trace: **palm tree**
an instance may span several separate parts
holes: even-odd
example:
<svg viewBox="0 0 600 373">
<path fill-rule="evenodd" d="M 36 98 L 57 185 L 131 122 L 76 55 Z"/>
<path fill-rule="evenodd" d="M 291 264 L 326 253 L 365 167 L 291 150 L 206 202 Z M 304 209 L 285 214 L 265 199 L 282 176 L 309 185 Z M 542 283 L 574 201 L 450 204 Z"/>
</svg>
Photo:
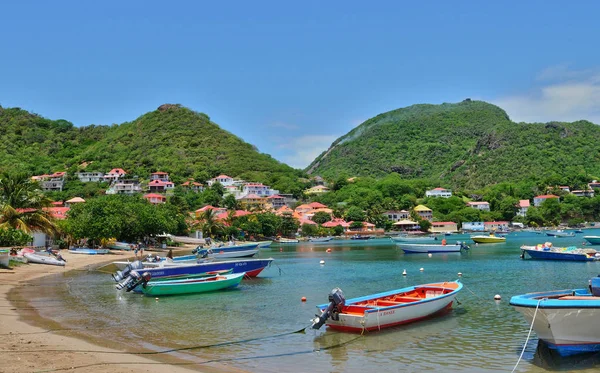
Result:
<svg viewBox="0 0 600 373">
<path fill-rule="evenodd" d="M 49 212 L 43 208 L 51 206 L 51 200 L 44 195 L 40 189 L 38 183 L 34 182 L 24 173 L 13 173 L 3 172 L 0 176 L 0 229 L 6 229 L 11 228 L 20 230 L 26 233 L 30 233 L 34 231 L 38 231 L 46 233 L 52 233 L 56 232 L 56 226 Z"/>
<path fill-rule="evenodd" d="M 212 209 L 206 209 L 200 217 L 200 224 L 202 232 L 204 237 L 212 237 L 222 231 L 223 227 L 222 223 L 217 220 L 215 211 Z"/>
</svg>

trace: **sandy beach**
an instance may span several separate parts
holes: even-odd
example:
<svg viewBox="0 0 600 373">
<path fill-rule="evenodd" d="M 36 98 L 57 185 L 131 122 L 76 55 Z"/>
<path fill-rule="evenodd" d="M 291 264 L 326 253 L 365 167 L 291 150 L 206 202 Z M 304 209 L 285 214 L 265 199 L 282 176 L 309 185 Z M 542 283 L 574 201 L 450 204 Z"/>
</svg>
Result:
<svg viewBox="0 0 600 373">
<path fill-rule="evenodd" d="M 86 371 L 119 373 L 132 372 L 239 372 L 239 370 L 222 365 L 218 366 L 213 364 L 209 366 L 190 365 L 185 367 L 174 365 L 183 361 L 161 355 L 161 361 L 127 353 L 116 354 L 72 352 L 75 350 L 110 351 L 116 352 L 118 347 L 108 348 L 110 341 L 105 341 L 99 345 L 83 339 L 81 335 L 74 337 L 71 331 L 47 331 L 51 323 L 47 320 L 41 320 L 24 299 L 12 299 L 12 290 L 20 286 L 27 286 L 29 281 L 50 275 L 72 270 L 89 270 L 97 268 L 102 264 L 118 260 L 133 259 L 133 254 L 125 252 L 116 252 L 112 255 L 85 255 L 71 254 L 65 251 L 60 254 L 67 260 L 67 265 L 63 267 L 35 264 L 22 265 L 11 269 L 0 269 L 0 372 Z M 54 350 L 45 354 L 44 350 Z M 61 328 L 57 325 L 51 329 Z"/>
</svg>

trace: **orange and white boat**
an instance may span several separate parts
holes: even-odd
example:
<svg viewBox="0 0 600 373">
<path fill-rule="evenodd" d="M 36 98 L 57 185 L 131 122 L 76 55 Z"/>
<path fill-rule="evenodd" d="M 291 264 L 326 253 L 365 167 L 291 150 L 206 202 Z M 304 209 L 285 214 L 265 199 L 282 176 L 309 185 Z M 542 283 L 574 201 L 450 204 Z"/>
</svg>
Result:
<svg viewBox="0 0 600 373">
<path fill-rule="evenodd" d="M 346 300 L 340 288 L 333 289 L 329 295 L 330 303 L 316 306 L 321 312 L 313 321 L 312 329 L 318 329 L 324 324 L 333 329 L 356 332 L 379 330 L 385 328 L 417 321 L 445 311 L 450 309 L 457 294 L 463 286 L 457 279 L 456 281 L 425 284 Z"/>
</svg>

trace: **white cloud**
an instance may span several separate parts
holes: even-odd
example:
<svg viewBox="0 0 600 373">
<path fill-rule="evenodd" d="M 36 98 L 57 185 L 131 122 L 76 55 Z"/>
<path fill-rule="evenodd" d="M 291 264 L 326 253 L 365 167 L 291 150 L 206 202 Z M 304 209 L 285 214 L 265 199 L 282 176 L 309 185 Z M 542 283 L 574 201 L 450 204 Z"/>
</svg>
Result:
<svg viewBox="0 0 600 373">
<path fill-rule="evenodd" d="M 277 147 L 285 151 L 285 153 L 282 157 L 282 161 L 293 167 L 302 169 L 308 166 L 319 154 L 328 149 L 332 142 L 336 140 L 338 136 L 334 135 L 305 135 L 292 138 L 280 143 Z"/>
<path fill-rule="evenodd" d="M 513 121 L 521 122 L 574 121 L 584 119 L 600 124 L 600 70 L 596 69 L 580 70 L 573 70 L 565 66 L 555 66 L 544 70 L 536 77 L 539 84 L 532 92 L 499 98 L 491 101 L 507 111 Z"/>
</svg>

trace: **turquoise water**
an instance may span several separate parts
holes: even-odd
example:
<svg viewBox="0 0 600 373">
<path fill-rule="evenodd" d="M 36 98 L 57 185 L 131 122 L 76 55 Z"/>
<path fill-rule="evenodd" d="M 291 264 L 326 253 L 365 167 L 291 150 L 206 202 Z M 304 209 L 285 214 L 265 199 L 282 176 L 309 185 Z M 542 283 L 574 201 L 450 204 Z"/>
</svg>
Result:
<svg viewBox="0 0 600 373">
<path fill-rule="evenodd" d="M 222 364 L 254 372 L 362 372 L 367 371 L 394 372 L 430 371 L 475 372 L 512 371 L 525 342 L 529 326 L 508 303 L 512 295 L 543 290 L 586 287 L 590 277 L 600 274 L 600 262 L 575 263 L 525 260 L 520 259 L 519 245 L 551 241 L 556 246 L 582 245 L 583 233 L 574 238 L 554 238 L 532 233 L 509 234 L 506 244 L 472 244 L 469 253 L 425 254 L 405 254 L 390 240 L 273 246 L 260 252 L 260 257 L 273 257 L 276 261 L 257 278 L 243 281 L 239 288 L 223 292 L 161 298 L 157 300 L 136 294 L 117 292 L 109 274 L 97 272 L 70 272 L 57 281 L 45 280 L 47 290 L 33 302 L 43 316 L 67 325 L 90 328 L 86 333 L 114 341 L 115 346 L 123 349 L 146 348 L 154 350 L 205 345 L 279 335 L 275 337 L 204 349 L 180 352 L 175 355 L 191 362 L 218 360 Z M 451 312 L 438 318 L 363 335 L 309 329 L 304 333 L 291 333 L 308 325 L 316 311 L 315 304 L 327 303 L 327 295 L 332 288 L 340 287 L 348 298 L 425 283 L 458 279 L 458 272 L 462 272 L 461 280 L 465 286 Z M 588 372 L 598 371 L 600 363 L 596 356 L 572 359 L 558 359 L 540 347 L 534 333 L 517 372 L 539 372 L 567 369 Z M 468 240 L 468 236 L 450 236 L 447 241 Z M 600 234 L 600 230 L 587 230 L 586 235 Z M 502 295 L 502 301 L 493 301 L 494 294 Z"/>
</svg>

